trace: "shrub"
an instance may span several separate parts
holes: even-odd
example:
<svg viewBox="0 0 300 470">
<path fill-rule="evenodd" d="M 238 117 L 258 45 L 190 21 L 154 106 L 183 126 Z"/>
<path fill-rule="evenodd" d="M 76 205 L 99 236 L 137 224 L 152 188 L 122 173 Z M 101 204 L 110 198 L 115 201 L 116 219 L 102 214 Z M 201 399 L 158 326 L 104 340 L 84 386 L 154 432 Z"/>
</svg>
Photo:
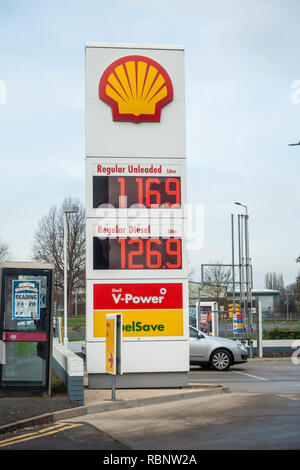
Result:
<svg viewBox="0 0 300 470">
<path fill-rule="evenodd" d="M 263 339 L 275 340 L 278 339 L 300 339 L 300 328 L 296 328 L 292 329 L 288 328 L 281 328 L 275 327 L 275 328 L 268 330 L 264 329 L 263 332 Z"/>
</svg>

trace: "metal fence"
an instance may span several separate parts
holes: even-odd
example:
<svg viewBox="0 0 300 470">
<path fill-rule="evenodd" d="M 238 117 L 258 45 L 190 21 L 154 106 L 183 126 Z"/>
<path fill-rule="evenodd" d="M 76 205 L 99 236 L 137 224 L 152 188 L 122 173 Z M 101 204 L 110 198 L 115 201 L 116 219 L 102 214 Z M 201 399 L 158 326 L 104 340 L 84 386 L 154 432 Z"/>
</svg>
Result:
<svg viewBox="0 0 300 470">
<path fill-rule="evenodd" d="M 286 328 L 291 329 L 300 328 L 300 312 L 293 313 L 289 313 L 287 317 L 287 312 L 276 312 L 272 313 L 268 312 L 263 312 L 263 324 L 262 326 L 263 330 L 269 330 L 275 328 Z M 233 329 L 233 319 L 229 317 L 229 312 L 224 311 L 218 313 L 218 318 L 219 336 L 222 337 L 242 339 L 246 335 L 245 332 L 242 334 L 234 334 Z M 190 314 L 189 319 L 190 325 L 196 327 L 196 309 L 192 307 L 189 308 Z M 253 335 L 256 336 L 257 334 L 257 317 L 256 313 L 253 313 Z M 246 327 L 246 321 L 245 324 Z"/>
</svg>

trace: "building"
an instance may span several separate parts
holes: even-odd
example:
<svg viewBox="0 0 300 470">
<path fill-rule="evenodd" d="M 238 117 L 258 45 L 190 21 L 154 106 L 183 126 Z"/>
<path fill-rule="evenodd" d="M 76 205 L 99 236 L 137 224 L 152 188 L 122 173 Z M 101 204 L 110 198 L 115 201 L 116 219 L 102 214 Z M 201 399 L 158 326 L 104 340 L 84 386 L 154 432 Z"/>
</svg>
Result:
<svg viewBox="0 0 300 470">
<path fill-rule="evenodd" d="M 263 289 L 252 289 L 252 296 L 253 298 L 257 297 L 261 300 L 262 308 L 262 312 L 265 313 L 275 313 L 280 311 L 280 297 L 281 293 L 279 290 Z"/>
</svg>

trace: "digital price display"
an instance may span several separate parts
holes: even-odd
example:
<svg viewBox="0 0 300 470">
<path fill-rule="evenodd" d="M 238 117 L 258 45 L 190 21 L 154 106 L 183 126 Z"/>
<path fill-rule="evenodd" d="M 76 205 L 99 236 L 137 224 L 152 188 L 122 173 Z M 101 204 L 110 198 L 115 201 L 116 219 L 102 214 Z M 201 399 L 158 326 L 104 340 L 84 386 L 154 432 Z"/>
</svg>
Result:
<svg viewBox="0 0 300 470">
<path fill-rule="evenodd" d="M 135 205 L 135 207 L 156 208 L 162 207 L 171 208 L 181 208 L 181 177 L 152 176 L 150 177 L 140 176 L 93 176 L 93 209 L 109 204 L 116 208 L 128 208 Z"/>
<path fill-rule="evenodd" d="M 164 269 L 182 269 L 182 242 L 181 238 L 132 238 L 128 237 L 120 238 L 103 238 L 93 237 L 93 270 L 124 270 L 139 269 L 144 270 L 153 269 L 157 270 Z"/>
</svg>

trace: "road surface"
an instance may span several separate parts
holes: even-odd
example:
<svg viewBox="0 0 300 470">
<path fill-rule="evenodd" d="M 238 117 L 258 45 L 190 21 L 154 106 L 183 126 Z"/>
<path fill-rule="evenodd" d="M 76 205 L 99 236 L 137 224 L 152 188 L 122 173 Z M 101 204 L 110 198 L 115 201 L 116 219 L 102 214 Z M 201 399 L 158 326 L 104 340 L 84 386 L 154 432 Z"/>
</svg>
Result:
<svg viewBox="0 0 300 470">
<path fill-rule="evenodd" d="M 36 428 L 0 437 L 0 449 L 8 449 L 113 450 L 125 451 L 132 450 L 201 450 L 300 449 L 300 365 L 293 365 L 290 359 L 280 360 L 251 360 L 246 364 L 234 367 L 223 373 L 193 368 L 190 373 L 190 381 L 196 383 L 216 383 L 228 386 L 232 392 L 216 396 L 191 399 L 167 403 L 81 416 L 58 424 L 60 428 Z M 39 429 L 43 435 L 38 434 Z"/>
</svg>

